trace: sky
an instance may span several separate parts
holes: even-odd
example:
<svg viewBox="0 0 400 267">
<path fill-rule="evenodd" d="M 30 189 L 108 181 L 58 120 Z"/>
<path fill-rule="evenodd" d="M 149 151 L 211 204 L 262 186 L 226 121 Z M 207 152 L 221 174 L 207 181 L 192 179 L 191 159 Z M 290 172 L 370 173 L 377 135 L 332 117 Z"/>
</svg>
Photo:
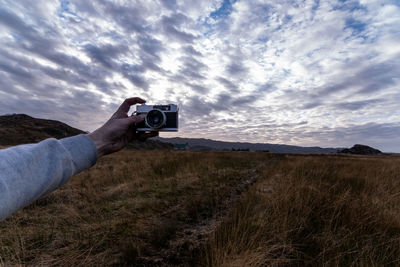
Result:
<svg viewBox="0 0 400 267">
<path fill-rule="evenodd" d="M 0 0 L 0 114 L 24 113 L 35 117 L 59 120 L 83 130 L 93 131 L 107 120 L 126 97 L 139 96 L 147 100 L 148 104 L 179 104 L 180 128 L 178 133 L 161 133 L 163 137 L 181 136 L 231 141 L 329 147 L 350 147 L 357 143 L 369 145 L 387 152 L 400 152 L 400 0 L 246 0 L 204 0 L 104 1 L 64 0 L 58 1 L 36 0 Z"/>
</svg>

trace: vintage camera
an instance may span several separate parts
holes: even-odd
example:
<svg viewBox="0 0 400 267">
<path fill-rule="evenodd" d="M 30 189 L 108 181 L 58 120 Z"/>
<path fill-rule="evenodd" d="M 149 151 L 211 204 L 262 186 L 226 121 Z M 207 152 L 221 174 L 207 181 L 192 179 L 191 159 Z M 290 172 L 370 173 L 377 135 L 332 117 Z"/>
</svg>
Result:
<svg viewBox="0 0 400 267">
<path fill-rule="evenodd" d="M 143 122 L 136 124 L 136 130 L 139 131 L 172 131 L 170 132 L 178 131 L 178 110 L 179 110 L 178 106 L 173 104 L 163 105 L 148 105 L 142 104 L 144 105 L 138 105 L 136 111 L 136 115 L 146 114 L 145 120 Z"/>
</svg>

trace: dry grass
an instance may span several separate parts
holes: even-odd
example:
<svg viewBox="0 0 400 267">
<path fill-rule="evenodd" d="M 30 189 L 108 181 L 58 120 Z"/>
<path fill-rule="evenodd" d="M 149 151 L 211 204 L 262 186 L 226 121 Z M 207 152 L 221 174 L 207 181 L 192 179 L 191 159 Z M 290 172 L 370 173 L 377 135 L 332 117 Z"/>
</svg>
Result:
<svg viewBox="0 0 400 267">
<path fill-rule="evenodd" d="M 306 265 L 323 266 L 400 266 L 400 157 L 389 157 L 301 156 L 287 156 L 273 172 L 265 171 L 258 183 L 252 187 L 242 201 L 235 206 L 231 216 L 225 220 L 210 238 L 204 249 L 201 265 L 210 266 L 302 266 Z"/>
<path fill-rule="evenodd" d="M 0 224 L 0 265 L 58 265 L 62 266 L 125 265 L 150 266 L 154 265 L 217 266 L 301 266 L 306 265 L 345 266 L 352 265 L 363 266 L 400 265 L 400 156 L 379 157 L 274 155 L 269 153 L 229 152 L 126 151 L 102 158 L 96 166 L 76 176 L 66 185 L 19 212 Z M 240 194 L 254 170 L 259 170 L 257 182 L 234 203 L 228 201 L 234 195 Z M 205 237 L 197 230 L 209 224 L 216 215 L 224 215 L 220 223 L 211 224 L 212 233 Z M 196 229 L 193 242 L 187 242 L 187 229 Z M 200 248 L 193 245 L 197 239 L 198 234 Z"/>
<path fill-rule="evenodd" d="M 241 153 L 157 151 L 125 151 L 102 158 L 95 167 L 76 176 L 66 185 L 19 212 L 0 224 L 0 263 L 7 265 L 23 264 L 36 265 L 60 265 L 64 266 L 81 265 L 139 264 L 147 259 L 157 257 L 160 251 L 169 247 L 170 242 L 179 230 L 189 225 L 195 225 L 213 216 L 221 207 L 222 203 L 245 179 L 248 171 L 261 163 L 263 155 L 254 154 L 244 158 Z M 187 258 L 191 257 L 189 250 Z"/>
</svg>

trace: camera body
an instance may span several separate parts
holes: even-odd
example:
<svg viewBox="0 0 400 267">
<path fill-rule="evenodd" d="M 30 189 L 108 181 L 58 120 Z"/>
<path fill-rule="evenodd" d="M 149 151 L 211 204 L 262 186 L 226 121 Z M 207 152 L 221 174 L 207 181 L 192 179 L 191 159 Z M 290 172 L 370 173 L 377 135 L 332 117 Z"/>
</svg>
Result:
<svg viewBox="0 0 400 267">
<path fill-rule="evenodd" d="M 142 104 L 144 105 L 138 105 L 136 111 L 136 115 L 146 114 L 145 120 L 143 122 L 136 124 L 136 131 L 165 131 L 174 132 L 178 131 L 178 113 L 179 109 L 177 105 L 172 104 L 162 105 L 148 105 Z"/>
</svg>

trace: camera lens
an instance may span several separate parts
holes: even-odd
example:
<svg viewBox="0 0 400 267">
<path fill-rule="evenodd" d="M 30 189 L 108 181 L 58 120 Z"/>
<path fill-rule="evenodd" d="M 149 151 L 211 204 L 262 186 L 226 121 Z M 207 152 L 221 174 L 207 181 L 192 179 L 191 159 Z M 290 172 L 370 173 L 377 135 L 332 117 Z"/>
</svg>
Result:
<svg viewBox="0 0 400 267">
<path fill-rule="evenodd" d="M 159 128 L 163 126 L 165 124 L 166 118 L 165 114 L 161 111 L 155 109 L 148 112 L 146 118 L 146 124 L 151 128 Z"/>
</svg>

